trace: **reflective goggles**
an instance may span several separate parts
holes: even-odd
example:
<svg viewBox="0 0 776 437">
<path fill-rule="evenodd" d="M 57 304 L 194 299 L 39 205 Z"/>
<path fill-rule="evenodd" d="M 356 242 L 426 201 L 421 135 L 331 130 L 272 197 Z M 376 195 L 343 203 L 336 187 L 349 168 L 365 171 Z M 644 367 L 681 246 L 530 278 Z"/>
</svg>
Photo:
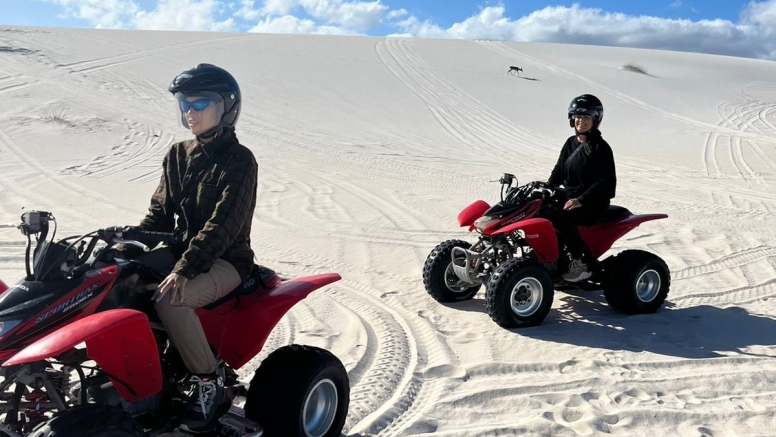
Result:
<svg viewBox="0 0 776 437">
<path fill-rule="evenodd" d="M 575 121 L 583 121 L 587 120 L 588 121 L 592 121 L 593 119 L 594 118 L 590 115 L 572 115 L 571 118 Z"/>
<path fill-rule="evenodd" d="M 185 113 L 192 109 L 196 112 L 200 112 L 204 110 L 210 106 L 213 102 L 208 99 L 203 98 L 190 102 L 184 99 L 179 99 L 179 105 L 181 112 Z"/>
</svg>

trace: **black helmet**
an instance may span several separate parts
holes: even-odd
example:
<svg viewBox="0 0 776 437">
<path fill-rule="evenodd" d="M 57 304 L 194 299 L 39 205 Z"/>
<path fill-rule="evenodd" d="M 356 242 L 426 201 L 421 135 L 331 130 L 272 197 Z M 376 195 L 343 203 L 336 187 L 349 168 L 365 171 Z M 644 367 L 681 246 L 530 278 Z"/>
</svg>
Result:
<svg viewBox="0 0 776 437">
<path fill-rule="evenodd" d="M 223 105 L 223 114 L 218 128 L 223 127 L 233 130 L 239 117 L 241 106 L 241 94 L 239 86 L 233 76 L 225 70 L 212 64 L 202 63 L 191 69 L 182 72 L 175 77 L 167 89 L 175 95 L 178 100 L 187 96 L 215 96 Z M 183 125 L 188 128 L 185 116 L 181 113 Z"/>
<path fill-rule="evenodd" d="M 593 125 L 592 129 L 597 129 L 603 120 L 604 110 L 602 103 L 598 98 L 590 94 L 583 94 L 573 99 L 569 105 L 568 114 L 569 123 L 571 127 L 575 127 L 572 116 L 577 115 L 588 115 L 593 117 Z"/>
</svg>

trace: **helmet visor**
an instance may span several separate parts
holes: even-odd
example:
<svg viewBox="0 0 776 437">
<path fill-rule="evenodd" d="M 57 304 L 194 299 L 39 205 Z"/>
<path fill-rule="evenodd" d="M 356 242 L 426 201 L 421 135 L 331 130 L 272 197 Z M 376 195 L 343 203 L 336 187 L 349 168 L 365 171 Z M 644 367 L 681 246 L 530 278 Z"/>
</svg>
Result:
<svg viewBox="0 0 776 437">
<path fill-rule="evenodd" d="M 180 120 L 182 124 L 186 129 L 190 128 L 189 123 L 187 118 L 187 114 L 196 113 L 202 123 L 215 126 L 219 125 L 224 114 L 224 108 L 223 99 L 220 94 L 213 92 L 204 91 L 200 92 L 178 92 L 174 94 L 176 101 Z"/>
<path fill-rule="evenodd" d="M 585 115 L 595 117 L 600 115 L 599 109 L 595 108 L 577 107 L 573 107 L 568 109 L 568 116 L 571 117 L 578 115 Z"/>
</svg>

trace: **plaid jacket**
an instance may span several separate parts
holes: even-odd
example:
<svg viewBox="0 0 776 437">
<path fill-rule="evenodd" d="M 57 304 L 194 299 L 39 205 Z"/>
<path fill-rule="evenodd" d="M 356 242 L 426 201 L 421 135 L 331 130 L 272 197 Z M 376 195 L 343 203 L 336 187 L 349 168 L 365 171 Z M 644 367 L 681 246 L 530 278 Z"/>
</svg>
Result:
<svg viewBox="0 0 776 437">
<path fill-rule="evenodd" d="M 174 230 L 182 234 L 182 244 L 171 249 L 180 258 L 172 271 L 190 279 L 210 269 L 216 259 L 221 258 L 233 265 L 243 280 L 247 278 L 253 265 L 253 252 L 250 246 L 250 237 L 252 218 L 256 203 L 258 166 L 253 153 L 239 142 L 234 134 L 230 133 L 207 144 L 200 143 L 196 140 L 189 140 L 174 144 L 163 161 L 163 174 L 157 188 L 152 197 L 148 213 L 139 226 L 146 230 L 170 232 Z M 186 187 L 189 194 L 180 192 Z M 196 181 L 189 182 L 194 177 Z"/>
</svg>

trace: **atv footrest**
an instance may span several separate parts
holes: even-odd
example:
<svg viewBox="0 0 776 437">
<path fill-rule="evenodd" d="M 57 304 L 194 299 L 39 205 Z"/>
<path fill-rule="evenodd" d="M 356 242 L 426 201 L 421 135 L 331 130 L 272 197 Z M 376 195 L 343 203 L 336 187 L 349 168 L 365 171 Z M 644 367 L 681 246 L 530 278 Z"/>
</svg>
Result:
<svg viewBox="0 0 776 437">
<path fill-rule="evenodd" d="M 219 422 L 231 431 L 231 434 L 224 434 L 225 429 L 218 435 L 228 435 L 231 437 L 264 437 L 263 428 L 257 423 L 249 419 L 231 412 L 228 412 L 219 419 Z"/>
</svg>

